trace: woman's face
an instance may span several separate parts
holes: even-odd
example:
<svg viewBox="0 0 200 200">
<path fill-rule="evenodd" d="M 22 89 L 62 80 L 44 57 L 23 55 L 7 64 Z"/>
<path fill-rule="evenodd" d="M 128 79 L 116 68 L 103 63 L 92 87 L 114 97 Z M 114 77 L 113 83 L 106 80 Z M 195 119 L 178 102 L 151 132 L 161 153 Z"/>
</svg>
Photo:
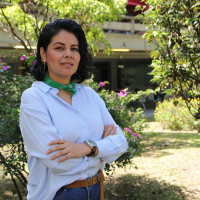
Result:
<svg viewBox="0 0 200 200">
<path fill-rule="evenodd" d="M 49 73 L 49 77 L 53 80 L 60 83 L 64 84 L 68 84 L 70 81 L 72 75 L 76 72 L 79 65 L 80 59 L 79 47 L 79 43 L 77 39 L 73 33 L 68 32 L 64 30 L 61 30 L 58 34 L 53 37 L 51 43 L 49 44 L 46 53 L 43 49 L 43 47 L 40 48 L 40 53 L 42 58 L 44 62 L 47 62 Z"/>
</svg>

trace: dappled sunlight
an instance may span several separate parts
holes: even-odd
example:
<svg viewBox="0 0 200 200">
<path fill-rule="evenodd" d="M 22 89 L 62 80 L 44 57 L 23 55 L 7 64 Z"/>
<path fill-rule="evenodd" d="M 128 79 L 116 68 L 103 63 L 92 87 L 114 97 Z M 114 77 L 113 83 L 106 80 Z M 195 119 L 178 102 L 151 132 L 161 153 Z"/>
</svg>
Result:
<svg viewBox="0 0 200 200">
<path fill-rule="evenodd" d="M 133 161 L 137 167 L 137 169 L 133 166 L 125 170 L 121 169 L 117 169 L 114 176 L 111 180 L 107 180 L 105 189 L 106 193 L 106 199 L 109 200 L 113 198 L 116 199 L 125 199 L 129 200 L 133 199 L 144 200 L 156 200 L 154 199 L 163 200 L 200 200 L 200 159 L 198 159 L 200 154 L 200 148 L 183 148 L 181 149 L 172 149 L 158 150 L 152 151 L 151 149 L 143 153 L 141 157 L 135 157 Z"/>
<path fill-rule="evenodd" d="M 147 176 L 143 175 L 126 174 L 122 174 L 116 178 L 114 178 L 110 181 L 107 181 L 105 185 L 105 200 L 115 199 L 116 200 L 136 200 L 134 199 L 143 200 L 150 200 L 161 199 L 166 200 L 172 199 L 181 200 L 186 199 L 186 189 L 175 185 L 173 185 L 164 181 L 161 181 L 155 178 L 151 178 Z"/>
</svg>

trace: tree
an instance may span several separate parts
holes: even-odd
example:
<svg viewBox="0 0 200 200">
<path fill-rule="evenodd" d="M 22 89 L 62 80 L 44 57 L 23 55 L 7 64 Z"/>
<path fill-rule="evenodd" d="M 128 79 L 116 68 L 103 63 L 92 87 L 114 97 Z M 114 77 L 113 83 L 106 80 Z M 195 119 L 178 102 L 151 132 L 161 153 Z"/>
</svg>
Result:
<svg viewBox="0 0 200 200">
<path fill-rule="evenodd" d="M 152 81 L 159 84 L 160 91 L 164 91 L 165 93 L 169 93 L 181 96 L 190 112 L 195 117 L 196 121 L 200 120 L 200 103 L 199 99 L 200 93 L 200 73 L 199 68 L 200 64 L 200 45 L 199 41 L 200 37 L 200 1 L 194 0 L 148 0 L 145 2 L 149 5 L 149 9 L 143 12 L 144 18 L 144 23 L 146 24 L 147 32 L 142 36 L 148 40 L 148 43 L 153 45 L 154 49 L 151 53 L 151 57 L 153 58 L 152 65 L 153 69 L 151 73 L 154 76 Z M 178 102 L 174 100 L 174 104 L 177 106 Z"/>
<path fill-rule="evenodd" d="M 105 47 L 104 52 L 110 54 L 111 50 L 111 46 L 109 42 L 105 39 L 105 35 L 102 28 L 106 21 L 111 21 L 120 20 L 122 16 L 126 11 L 126 0 L 33 0 L 4 0 L 4 2 L 9 4 L 4 8 L 0 7 L 0 20 L 5 31 L 7 31 L 11 37 L 17 40 L 25 49 L 28 53 L 32 52 L 33 41 L 37 41 L 42 29 L 48 22 L 52 22 L 56 19 L 61 18 L 69 18 L 78 21 L 78 22 L 86 33 L 86 37 L 92 48 L 95 54 L 98 50 L 98 44 L 103 44 Z"/>
</svg>

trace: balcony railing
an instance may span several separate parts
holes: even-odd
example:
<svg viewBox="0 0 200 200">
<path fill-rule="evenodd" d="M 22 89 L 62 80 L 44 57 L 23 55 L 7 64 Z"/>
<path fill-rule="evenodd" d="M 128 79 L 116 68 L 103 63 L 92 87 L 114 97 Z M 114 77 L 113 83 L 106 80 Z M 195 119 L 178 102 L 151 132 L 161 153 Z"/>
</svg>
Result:
<svg viewBox="0 0 200 200">
<path fill-rule="evenodd" d="M 105 33 L 113 33 L 130 34 L 134 34 L 141 35 L 145 33 L 146 31 L 145 25 L 142 22 L 142 20 L 144 19 L 135 17 L 129 16 L 123 16 L 123 21 L 121 22 L 109 22 L 108 20 L 104 26 L 101 26 L 104 30 Z"/>
</svg>

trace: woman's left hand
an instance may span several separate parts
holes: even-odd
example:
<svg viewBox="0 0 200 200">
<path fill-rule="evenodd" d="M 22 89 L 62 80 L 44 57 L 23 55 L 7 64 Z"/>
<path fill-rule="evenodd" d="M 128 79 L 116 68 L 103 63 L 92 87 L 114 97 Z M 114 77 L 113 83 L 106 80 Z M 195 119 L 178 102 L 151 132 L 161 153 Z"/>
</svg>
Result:
<svg viewBox="0 0 200 200">
<path fill-rule="evenodd" d="M 61 162 L 67 159 L 72 158 L 78 158 L 83 157 L 87 155 L 91 152 L 91 148 L 89 147 L 84 143 L 76 143 L 66 140 L 58 139 L 49 143 L 49 145 L 57 145 L 49 149 L 46 153 L 47 154 L 54 153 L 52 152 L 59 151 L 59 152 L 49 158 L 52 160 L 53 160 L 62 156 L 64 156 L 56 161 L 59 162 Z"/>
</svg>

